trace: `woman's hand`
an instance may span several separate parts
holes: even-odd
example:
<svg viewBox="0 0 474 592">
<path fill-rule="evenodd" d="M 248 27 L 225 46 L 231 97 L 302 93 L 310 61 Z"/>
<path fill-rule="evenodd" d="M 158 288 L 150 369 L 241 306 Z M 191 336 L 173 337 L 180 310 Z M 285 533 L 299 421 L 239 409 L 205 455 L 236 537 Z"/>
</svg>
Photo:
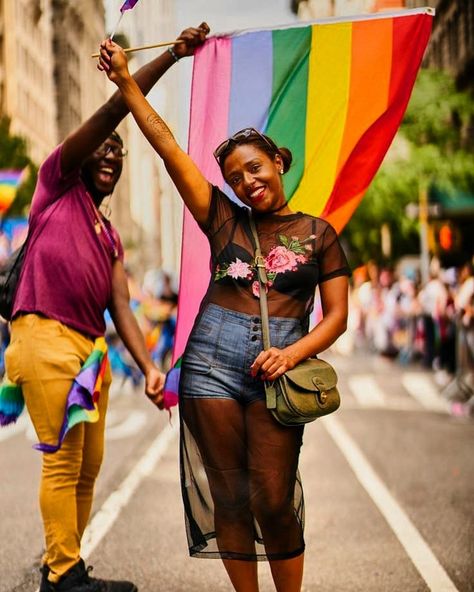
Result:
<svg viewBox="0 0 474 592">
<path fill-rule="evenodd" d="M 131 78 L 128 68 L 128 61 L 125 53 L 121 47 L 109 39 L 105 39 L 100 46 L 100 55 L 97 67 L 100 71 L 105 71 L 109 79 L 113 82 L 118 85 L 123 81 Z"/>
<path fill-rule="evenodd" d="M 207 23 L 203 22 L 196 28 L 191 27 L 186 29 L 177 37 L 184 42 L 173 45 L 173 49 L 178 58 L 180 58 L 193 55 L 196 48 L 203 44 L 210 29 Z"/>
<path fill-rule="evenodd" d="M 262 351 L 256 358 L 250 368 L 252 377 L 259 377 L 263 380 L 271 382 L 282 376 L 285 372 L 292 369 L 296 364 L 295 360 L 283 350 L 279 349 L 275 347 L 271 347 L 270 349 Z"/>
</svg>

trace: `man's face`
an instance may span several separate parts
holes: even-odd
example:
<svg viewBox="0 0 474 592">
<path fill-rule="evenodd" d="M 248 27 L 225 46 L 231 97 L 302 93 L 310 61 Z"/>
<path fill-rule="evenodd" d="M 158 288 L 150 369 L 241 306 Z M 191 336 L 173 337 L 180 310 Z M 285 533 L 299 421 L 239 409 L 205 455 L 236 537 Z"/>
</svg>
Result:
<svg viewBox="0 0 474 592">
<path fill-rule="evenodd" d="M 95 189 L 94 193 L 104 196 L 111 194 L 122 172 L 123 158 L 126 153 L 120 143 L 112 138 L 108 138 L 105 142 L 90 155 L 85 161 L 82 168 L 86 181 L 92 184 L 92 189 Z"/>
</svg>

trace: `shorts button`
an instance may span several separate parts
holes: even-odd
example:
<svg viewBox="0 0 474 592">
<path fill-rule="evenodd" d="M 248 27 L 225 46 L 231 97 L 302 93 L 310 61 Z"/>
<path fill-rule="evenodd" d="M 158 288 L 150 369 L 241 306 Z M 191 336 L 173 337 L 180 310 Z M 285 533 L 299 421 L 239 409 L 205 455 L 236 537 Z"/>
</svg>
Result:
<svg viewBox="0 0 474 592">
<path fill-rule="evenodd" d="M 255 331 L 259 331 L 259 327 L 256 325 L 255 324 L 252 328 L 252 331 L 257 332 Z"/>
<path fill-rule="evenodd" d="M 255 341 L 259 338 L 258 337 L 257 335 L 252 335 L 251 340 L 251 341 Z"/>
</svg>

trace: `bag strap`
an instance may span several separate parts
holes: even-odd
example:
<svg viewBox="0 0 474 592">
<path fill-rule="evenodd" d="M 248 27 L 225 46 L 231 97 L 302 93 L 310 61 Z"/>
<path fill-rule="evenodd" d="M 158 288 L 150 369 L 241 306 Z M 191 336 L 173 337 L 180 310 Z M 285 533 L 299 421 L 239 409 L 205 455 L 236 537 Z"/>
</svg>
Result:
<svg viewBox="0 0 474 592">
<path fill-rule="evenodd" d="M 271 347 L 269 325 L 268 304 L 267 300 L 266 287 L 268 283 L 264 259 L 261 250 L 257 231 L 254 219 L 250 211 L 249 216 L 250 226 L 255 244 L 255 262 L 257 270 L 257 275 L 259 283 L 259 300 L 261 315 L 263 346 L 265 351 Z M 276 409 L 276 391 L 273 383 L 265 382 L 266 402 L 267 409 Z"/>
</svg>

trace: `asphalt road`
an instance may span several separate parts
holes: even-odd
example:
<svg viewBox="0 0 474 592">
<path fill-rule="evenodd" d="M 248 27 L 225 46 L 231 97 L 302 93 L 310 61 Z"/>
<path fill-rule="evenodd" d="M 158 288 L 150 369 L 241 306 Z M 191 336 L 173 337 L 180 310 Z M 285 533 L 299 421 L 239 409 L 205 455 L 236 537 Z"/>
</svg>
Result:
<svg viewBox="0 0 474 592">
<path fill-rule="evenodd" d="M 465 592 L 474 591 L 474 507 L 473 420 L 455 419 L 448 414 L 429 373 L 414 367 L 403 367 L 378 357 L 362 355 L 332 358 L 339 372 L 343 403 L 340 412 L 306 427 L 301 465 L 306 500 L 306 560 L 304 592 Z M 92 522 L 84 542 L 83 553 L 97 576 L 134 579 L 141 592 L 232 591 L 219 560 L 191 559 L 187 556 L 178 478 L 177 439 L 177 415 L 169 424 L 167 414 L 156 411 L 145 398 L 126 385 L 115 384 L 110 406 L 105 463 L 98 482 Z M 30 448 L 35 438 L 25 416 L 16 427 L 0 430 L 0 592 L 33 592 L 37 589 L 39 560 L 42 549 L 42 533 L 37 504 L 37 488 L 41 455 Z M 263 592 L 273 591 L 267 564 L 259 564 Z"/>
</svg>

